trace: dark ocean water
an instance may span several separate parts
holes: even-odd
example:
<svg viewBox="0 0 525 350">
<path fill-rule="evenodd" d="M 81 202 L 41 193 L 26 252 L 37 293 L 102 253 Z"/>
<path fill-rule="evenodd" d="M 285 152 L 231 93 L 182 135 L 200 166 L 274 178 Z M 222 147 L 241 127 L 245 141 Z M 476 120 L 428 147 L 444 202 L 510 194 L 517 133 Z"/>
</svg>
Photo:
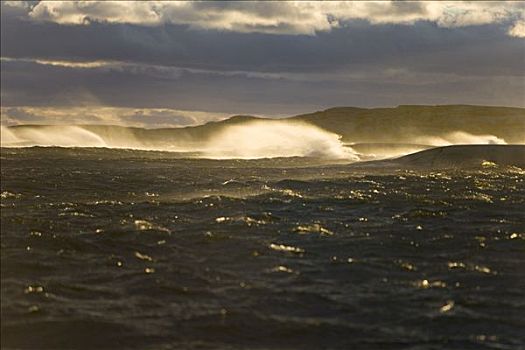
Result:
<svg viewBox="0 0 525 350">
<path fill-rule="evenodd" d="M 352 170 L 343 164 L 327 165 L 316 159 L 231 160 L 177 159 L 180 155 L 167 153 L 96 149 L 27 148 L 1 150 L 1 349 L 474 349 L 525 349 L 525 174 L 516 168 L 460 171 Z"/>
</svg>

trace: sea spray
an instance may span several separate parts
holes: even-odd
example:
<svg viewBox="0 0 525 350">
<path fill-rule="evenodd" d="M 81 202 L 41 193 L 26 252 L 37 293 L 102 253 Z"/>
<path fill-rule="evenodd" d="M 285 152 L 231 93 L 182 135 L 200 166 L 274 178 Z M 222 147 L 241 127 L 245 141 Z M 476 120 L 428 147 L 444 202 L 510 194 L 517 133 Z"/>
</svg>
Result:
<svg viewBox="0 0 525 350">
<path fill-rule="evenodd" d="M 331 133 L 310 124 L 278 120 L 272 121 L 266 120 L 264 121 L 253 121 L 243 124 L 230 126 L 216 135 L 212 136 L 206 143 L 202 151 L 205 157 L 220 159 L 230 158 L 249 159 L 281 157 L 322 157 L 332 159 L 339 159 L 360 160 L 353 150 L 342 143 L 339 135 Z"/>
<path fill-rule="evenodd" d="M 4 126 L 0 126 L 0 143 L 3 147 L 5 145 L 16 144 L 20 142 L 20 140 L 9 128 Z"/>
<path fill-rule="evenodd" d="M 455 131 L 453 132 L 445 132 L 441 134 L 417 136 L 412 135 L 408 132 L 404 138 L 400 138 L 397 143 L 364 143 L 350 144 L 354 150 L 360 153 L 361 160 L 385 159 L 385 158 L 396 157 L 413 153 L 429 148 L 442 146 L 461 145 L 468 145 L 507 144 L 506 140 L 495 135 L 485 134 L 480 135 L 472 134 L 462 131 Z"/>
<path fill-rule="evenodd" d="M 443 146 L 459 144 L 506 144 L 506 140 L 498 136 L 487 134 L 472 134 L 462 131 L 446 132 L 423 136 L 417 136 L 407 133 L 406 138 L 397 141 L 402 143 L 377 143 L 343 144 L 339 135 L 302 121 L 280 120 L 247 120 L 241 123 L 219 127 L 209 127 L 207 132 L 189 134 L 184 129 L 158 130 L 109 126 L 68 126 L 52 125 L 9 127 L 2 126 L 2 147 L 56 146 L 69 147 L 102 147 L 181 152 L 190 158 L 203 158 L 226 159 L 231 158 L 250 159 L 284 157 L 311 157 L 329 159 L 343 159 L 352 161 L 378 159 L 403 155 L 434 146 Z"/>
<path fill-rule="evenodd" d="M 2 146 L 50 146 L 73 147 L 106 147 L 107 145 L 102 137 L 79 126 L 39 126 L 37 127 L 21 128 L 12 130 L 2 127 Z M 3 135 L 6 135 L 5 140 Z"/>
<path fill-rule="evenodd" d="M 345 146 L 340 140 L 340 136 L 306 123 L 274 120 L 248 122 L 238 125 L 231 125 L 219 130 L 214 131 L 211 135 L 196 139 L 168 143 L 165 139 L 151 138 L 139 139 L 125 128 L 103 130 L 98 133 L 94 130 L 87 130 L 89 126 L 28 126 L 17 128 L 8 128 L 2 127 L 2 146 L 17 147 L 43 146 L 82 147 L 102 147 L 183 152 L 192 153 L 191 157 L 223 159 L 234 158 L 251 159 L 281 157 L 313 157 L 331 159 L 339 159 L 358 160 L 357 156 L 351 147 Z"/>
<path fill-rule="evenodd" d="M 415 139 L 415 142 L 429 144 L 429 145 L 438 146 L 456 145 L 463 144 L 507 144 L 507 142 L 502 138 L 492 135 L 487 134 L 479 135 L 472 134 L 462 131 L 455 131 L 444 135 L 434 136 L 420 136 Z"/>
</svg>

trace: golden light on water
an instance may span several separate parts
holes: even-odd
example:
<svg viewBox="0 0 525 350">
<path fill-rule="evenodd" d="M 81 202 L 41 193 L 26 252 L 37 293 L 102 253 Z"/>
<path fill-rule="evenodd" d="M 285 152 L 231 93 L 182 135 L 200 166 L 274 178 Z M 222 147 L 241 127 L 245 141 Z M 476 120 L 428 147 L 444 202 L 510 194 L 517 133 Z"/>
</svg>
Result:
<svg viewBox="0 0 525 350">
<path fill-rule="evenodd" d="M 296 253 L 300 254 L 305 252 L 305 250 L 301 248 L 291 246 L 287 246 L 282 244 L 277 244 L 271 243 L 269 246 L 269 248 L 273 250 L 287 252 Z"/>
<path fill-rule="evenodd" d="M 452 300 L 448 300 L 443 306 L 441 306 L 439 311 L 442 313 L 446 313 L 450 311 L 454 308 L 455 304 L 456 303 Z"/>
</svg>

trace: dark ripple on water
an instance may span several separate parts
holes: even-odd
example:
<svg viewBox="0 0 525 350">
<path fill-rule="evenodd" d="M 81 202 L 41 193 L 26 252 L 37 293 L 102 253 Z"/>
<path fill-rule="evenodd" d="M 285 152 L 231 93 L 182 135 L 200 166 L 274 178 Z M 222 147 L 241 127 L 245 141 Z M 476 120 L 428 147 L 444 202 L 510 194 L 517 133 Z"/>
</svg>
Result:
<svg viewBox="0 0 525 350">
<path fill-rule="evenodd" d="M 523 173 L 516 169 L 469 172 L 432 172 L 350 173 L 342 166 L 304 167 L 304 160 L 219 161 L 179 159 L 157 153 L 99 150 L 3 149 L 1 173 L 1 285 L 2 348 L 135 348 L 158 349 L 181 348 L 233 348 L 486 349 L 516 349 L 525 347 L 525 297 L 525 182 Z"/>
</svg>

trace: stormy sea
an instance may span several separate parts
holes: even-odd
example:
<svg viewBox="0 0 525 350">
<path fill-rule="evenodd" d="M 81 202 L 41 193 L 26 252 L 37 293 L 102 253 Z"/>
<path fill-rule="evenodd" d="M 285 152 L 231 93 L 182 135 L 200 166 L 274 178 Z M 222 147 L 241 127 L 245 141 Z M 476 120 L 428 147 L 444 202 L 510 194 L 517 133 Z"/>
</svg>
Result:
<svg viewBox="0 0 525 350">
<path fill-rule="evenodd" d="M 4 130 L 1 157 L 1 323 L 2 349 L 523 349 L 525 345 L 525 146 L 498 144 L 496 136 L 461 145 L 358 143 L 352 145 L 312 129 L 301 129 L 298 140 L 285 124 L 269 130 L 259 125 L 255 134 L 234 128 L 234 139 L 223 136 L 211 144 L 167 150 L 109 147 L 110 138 L 99 129 L 77 128 L 53 134 L 57 144 L 43 147 L 41 140 L 57 128 L 21 127 Z M 266 133 L 290 141 L 253 148 L 248 142 Z M 74 132 L 74 140 L 87 140 L 84 148 L 69 144 L 66 136 Z M 377 156 L 387 148 L 389 155 Z"/>
</svg>

